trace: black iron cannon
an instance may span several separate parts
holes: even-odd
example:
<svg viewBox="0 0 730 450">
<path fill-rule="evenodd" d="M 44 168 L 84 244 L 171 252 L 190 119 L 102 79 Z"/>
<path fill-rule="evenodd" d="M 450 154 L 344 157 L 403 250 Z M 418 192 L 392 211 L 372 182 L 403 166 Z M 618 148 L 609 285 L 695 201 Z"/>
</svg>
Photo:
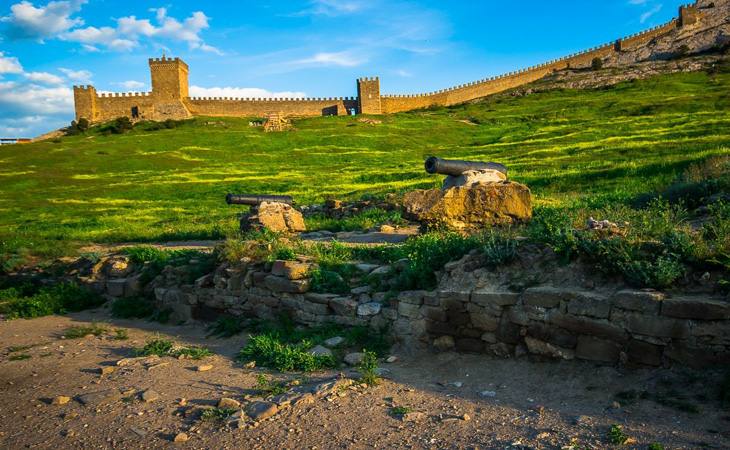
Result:
<svg viewBox="0 0 730 450">
<path fill-rule="evenodd" d="M 425 161 L 425 170 L 431 174 L 437 174 L 450 175 L 456 177 L 467 171 L 476 170 L 495 170 L 507 175 L 507 167 L 498 163 L 455 160 L 447 160 L 432 156 Z"/>
<path fill-rule="evenodd" d="M 226 195 L 226 204 L 257 206 L 264 202 L 281 203 L 292 205 L 294 200 L 291 196 L 281 195 L 262 195 L 240 194 L 234 194 L 230 193 Z"/>
</svg>

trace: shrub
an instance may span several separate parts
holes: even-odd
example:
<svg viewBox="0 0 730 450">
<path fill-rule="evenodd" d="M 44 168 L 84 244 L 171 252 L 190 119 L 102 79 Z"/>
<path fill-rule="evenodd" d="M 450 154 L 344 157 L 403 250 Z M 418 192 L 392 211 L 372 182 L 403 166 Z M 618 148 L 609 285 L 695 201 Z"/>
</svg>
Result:
<svg viewBox="0 0 730 450">
<path fill-rule="evenodd" d="M 212 324 L 207 328 L 208 336 L 214 336 L 224 338 L 231 337 L 241 333 L 244 329 L 244 322 L 242 318 L 234 316 L 221 316 Z"/>
<path fill-rule="evenodd" d="M 360 382 L 369 386 L 376 386 L 379 382 L 379 378 L 376 372 L 377 368 L 377 356 L 373 351 L 363 350 L 364 355 L 358 367 L 358 371 L 360 372 Z"/>
<path fill-rule="evenodd" d="M 593 71 L 601 70 L 603 67 L 604 63 L 602 59 L 598 57 L 594 57 L 591 63 L 591 67 Z"/>
<path fill-rule="evenodd" d="M 402 406 L 398 406 L 396 407 L 392 407 L 389 412 L 392 416 L 398 417 L 403 416 L 412 412 L 413 412 L 413 408 L 409 407 Z"/>
<path fill-rule="evenodd" d="M 337 271 L 318 268 L 311 272 L 311 288 L 312 292 L 327 293 L 346 294 L 350 292 L 350 287 L 343 277 Z"/>
<path fill-rule="evenodd" d="M 201 414 L 200 419 L 204 421 L 218 422 L 222 422 L 232 417 L 238 410 L 231 408 L 219 408 L 215 408 L 205 409 Z"/>
<path fill-rule="evenodd" d="M 487 266 L 496 267 L 513 261 L 516 257 L 518 244 L 516 240 L 492 232 L 487 235 L 484 243 L 483 250 Z"/>
<path fill-rule="evenodd" d="M 628 441 L 629 439 L 628 435 L 625 434 L 621 425 L 615 424 L 610 427 L 609 433 L 609 440 L 612 444 L 617 445 L 622 445 Z"/>
<path fill-rule="evenodd" d="M 631 261 L 624 264 L 621 268 L 622 272 L 628 283 L 637 287 L 646 287 L 660 289 L 669 287 L 685 274 L 685 267 L 673 257 L 661 256 L 654 261 L 644 260 Z"/>
<path fill-rule="evenodd" d="M 269 379 L 263 374 L 257 374 L 257 380 L 256 389 L 262 394 L 266 396 L 274 396 L 282 394 L 286 392 L 287 388 L 286 384 L 281 382 L 275 382 Z"/>
<path fill-rule="evenodd" d="M 197 346 L 185 347 L 175 346 L 173 342 L 170 340 L 162 338 L 154 338 L 146 342 L 147 343 L 141 348 L 136 350 L 136 354 L 139 356 L 150 356 L 154 355 L 162 357 L 163 356 L 179 357 L 181 356 L 196 360 L 213 355 L 212 352 L 206 348 Z"/>
<path fill-rule="evenodd" d="M 73 283 L 62 283 L 54 286 L 41 288 L 37 290 L 27 288 L 23 289 L 13 288 L 0 290 L 0 313 L 10 319 L 17 318 L 32 318 L 55 314 L 63 314 L 67 312 L 80 311 L 101 305 L 105 301 L 102 297 Z"/>
<path fill-rule="evenodd" d="M 310 342 L 305 340 L 295 344 L 282 343 L 277 334 L 264 334 L 251 337 L 247 345 L 239 352 L 238 359 L 242 361 L 255 361 L 257 365 L 274 368 L 280 371 L 289 372 L 293 371 L 310 372 L 335 367 L 335 362 L 332 356 L 324 355 L 313 355 L 308 351 L 312 346 Z"/>
<path fill-rule="evenodd" d="M 578 244 L 573 225 L 573 220 L 569 211 L 563 209 L 553 208 L 536 208 L 533 219 L 528 226 L 527 231 L 528 236 L 533 242 L 545 244 L 552 248 L 555 253 L 562 257 L 564 261 L 570 260 L 577 250 Z"/>
</svg>

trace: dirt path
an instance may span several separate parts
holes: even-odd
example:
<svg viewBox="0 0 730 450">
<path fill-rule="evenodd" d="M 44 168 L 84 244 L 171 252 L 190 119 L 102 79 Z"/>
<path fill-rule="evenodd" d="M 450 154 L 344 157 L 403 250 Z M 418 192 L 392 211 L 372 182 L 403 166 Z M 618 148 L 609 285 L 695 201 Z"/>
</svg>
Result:
<svg viewBox="0 0 730 450">
<path fill-rule="evenodd" d="M 303 383 L 334 374 L 315 374 L 310 377 L 243 368 L 232 359 L 246 338 L 206 339 L 203 325 L 169 326 L 149 322 L 111 320 L 104 310 L 75 315 L 0 322 L 0 448 L 155 448 L 176 446 L 190 448 L 328 449 L 333 448 L 612 448 L 607 436 L 611 424 L 621 424 L 636 443 L 620 448 L 646 448 L 650 442 L 661 442 L 665 448 L 730 448 L 730 416 L 711 395 L 717 387 L 715 375 L 678 371 L 633 371 L 624 373 L 612 368 L 583 363 L 556 363 L 490 359 L 484 356 L 447 354 L 412 356 L 400 355 L 396 363 L 381 365 L 388 370 L 387 378 L 378 387 L 344 389 L 310 404 L 284 409 L 272 418 L 241 428 L 196 420 L 195 409 L 216 403 L 222 396 L 244 401 L 255 393 L 256 378 L 261 372 L 280 380 L 300 378 Z M 217 354 L 201 362 L 167 357 L 120 367 L 116 363 L 154 335 L 168 336 L 181 343 L 205 345 Z M 61 338 L 65 328 L 94 321 L 109 321 L 109 329 L 127 329 L 129 340 L 114 340 L 111 335 L 70 340 Z M 666 387 L 686 393 L 692 408 L 699 408 L 699 413 L 683 412 L 687 404 L 661 405 L 674 397 L 660 397 L 657 393 Z M 648 398 L 613 406 L 615 393 L 632 389 L 649 392 Z M 119 395 L 84 405 L 78 400 L 85 394 L 115 391 Z M 391 407 L 408 407 L 421 414 L 409 414 L 407 422 L 391 416 Z M 157 400 L 145 403 L 139 394 L 151 389 L 160 394 Z M 54 405 L 49 402 L 58 395 L 72 398 L 65 405 Z M 173 444 L 172 438 L 183 431 L 190 440 Z M 195 366 L 211 364 L 213 369 L 200 373 Z M 100 367 L 115 367 L 113 372 L 100 376 Z"/>
</svg>

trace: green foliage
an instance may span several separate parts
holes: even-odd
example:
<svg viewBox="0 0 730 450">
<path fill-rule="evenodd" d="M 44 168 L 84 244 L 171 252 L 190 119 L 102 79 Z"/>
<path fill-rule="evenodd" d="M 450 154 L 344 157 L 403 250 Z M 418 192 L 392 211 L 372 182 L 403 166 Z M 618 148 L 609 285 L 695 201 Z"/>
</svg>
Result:
<svg viewBox="0 0 730 450">
<path fill-rule="evenodd" d="M 213 271 L 217 262 L 217 254 L 186 249 L 182 250 L 178 250 L 162 249 L 150 246 L 137 246 L 124 248 L 124 253 L 129 256 L 131 261 L 139 265 L 143 265 L 142 278 L 143 283 L 149 282 L 162 272 L 165 266 L 178 266 L 189 265 L 187 281 L 191 282 L 203 275 Z M 190 264 L 190 261 L 198 261 L 194 264 Z"/>
<path fill-rule="evenodd" d="M 243 332 L 245 328 L 245 321 L 240 317 L 226 315 L 220 317 L 212 324 L 207 328 L 208 336 L 214 336 L 222 338 L 228 338 L 234 336 Z"/>
<path fill-rule="evenodd" d="M 17 361 L 30 359 L 31 355 L 23 353 L 19 353 L 17 354 L 9 355 L 8 360 L 13 361 Z"/>
<path fill-rule="evenodd" d="M 276 382 L 268 378 L 263 374 L 258 374 L 256 388 L 262 395 L 267 396 L 274 396 L 282 394 L 286 392 L 287 388 L 286 383 L 280 382 Z"/>
<path fill-rule="evenodd" d="M 276 334 L 264 334 L 251 337 L 247 345 L 239 352 L 238 359 L 242 361 L 256 361 L 257 365 L 274 368 L 280 371 L 289 372 L 293 371 L 310 372 L 335 367 L 335 361 L 331 356 L 323 355 L 312 355 L 308 351 L 312 346 L 310 342 L 305 340 L 295 344 L 282 343 Z"/>
<path fill-rule="evenodd" d="M 513 261 L 517 255 L 518 242 L 513 238 L 496 233 L 493 231 L 485 235 L 483 249 L 487 266 L 492 267 L 496 267 Z"/>
<path fill-rule="evenodd" d="M 90 324 L 92 325 L 74 326 L 70 327 L 66 329 L 63 336 L 67 339 L 75 339 L 82 338 L 89 335 L 100 336 L 106 333 L 108 329 L 106 326 L 95 323 Z"/>
<path fill-rule="evenodd" d="M 162 338 L 153 338 L 145 343 L 144 347 L 136 350 L 137 356 L 150 356 L 154 355 L 162 357 L 165 356 L 178 357 L 182 356 L 191 359 L 197 360 L 214 355 L 208 348 L 194 346 L 188 347 L 180 346 L 176 346 L 171 340 Z"/>
<path fill-rule="evenodd" d="M 379 378 L 376 372 L 377 368 L 377 356 L 375 352 L 363 350 L 364 355 L 358 367 L 358 370 L 360 374 L 360 382 L 369 386 L 376 386 L 379 382 Z"/>
<path fill-rule="evenodd" d="M 0 313 L 10 319 L 19 318 L 31 318 L 82 310 L 92 308 L 100 305 L 105 301 L 100 296 L 73 283 L 62 283 L 54 286 L 38 288 L 33 287 L 0 289 Z"/>
<path fill-rule="evenodd" d="M 622 445 L 629 440 L 629 436 L 624 433 L 622 425 L 614 424 L 610 428 L 608 437 L 610 442 L 615 445 Z"/>
<path fill-rule="evenodd" d="M 111 312 L 114 317 L 127 319 L 130 318 L 146 318 L 151 316 L 155 310 L 154 306 L 150 300 L 143 297 L 128 297 L 114 300 L 111 307 Z"/>
<path fill-rule="evenodd" d="M 574 225 L 570 212 L 559 208 L 535 208 L 533 218 L 527 229 L 528 236 L 534 242 L 546 244 L 552 248 L 555 253 L 561 256 L 567 261 L 575 254 L 578 246 L 578 242 L 574 232 Z"/>
<path fill-rule="evenodd" d="M 115 340 L 126 340 L 129 338 L 128 331 L 125 329 L 115 329 L 114 331 L 114 335 L 111 337 Z"/>
<path fill-rule="evenodd" d="M 414 411 L 413 408 L 404 406 L 395 406 L 397 407 L 392 407 L 389 411 L 391 415 L 396 417 L 403 416 L 410 413 Z"/>
<path fill-rule="evenodd" d="M 237 409 L 229 408 L 212 408 L 206 409 L 202 412 L 200 418 L 202 421 L 215 422 L 222 422 L 227 420 L 233 416 L 237 411 Z"/>
<path fill-rule="evenodd" d="M 350 287 L 348 283 L 338 271 L 334 270 L 326 270 L 321 268 L 317 268 L 311 272 L 311 289 L 313 292 L 326 293 L 346 294 L 350 292 Z"/>
<path fill-rule="evenodd" d="M 123 134 L 133 129 L 133 125 L 131 121 L 128 117 L 124 116 L 116 119 L 104 125 L 99 128 L 99 132 L 106 135 L 111 134 Z"/>
<path fill-rule="evenodd" d="M 648 445 L 647 450 L 664 450 L 665 448 L 662 444 L 657 442 L 653 442 Z"/>
</svg>

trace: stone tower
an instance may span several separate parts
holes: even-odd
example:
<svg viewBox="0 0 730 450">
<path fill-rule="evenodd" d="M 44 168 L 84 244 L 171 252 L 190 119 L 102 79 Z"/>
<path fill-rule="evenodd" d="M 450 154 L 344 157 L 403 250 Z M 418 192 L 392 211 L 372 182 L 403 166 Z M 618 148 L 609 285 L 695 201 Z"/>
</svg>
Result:
<svg viewBox="0 0 730 450">
<path fill-rule="evenodd" d="M 357 80 L 358 106 L 360 114 L 381 114 L 382 112 L 381 104 L 380 85 L 378 76 L 373 78 L 361 78 Z"/>
<path fill-rule="evenodd" d="M 679 26 L 682 27 L 693 25 L 698 22 L 699 18 L 699 10 L 696 2 L 695 4 L 684 5 L 679 7 Z"/>
<path fill-rule="evenodd" d="M 77 121 L 81 118 L 85 118 L 92 122 L 96 120 L 97 110 L 96 100 L 97 96 L 96 90 L 92 85 L 81 86 L 73 86 L 75 110 L 75 118 Z"/>
<path fill-rule="evenodd" d="M 153 116 L 153 120 L 178 119 L 190 117 L 190 113 L 182 101 L 189 97 L 188 82 L 188 65 L 179 58 L 163 58 L 149 58 L 149 64 L 151 76 L 152 96 L 155 104 Z"/>
</svg>

